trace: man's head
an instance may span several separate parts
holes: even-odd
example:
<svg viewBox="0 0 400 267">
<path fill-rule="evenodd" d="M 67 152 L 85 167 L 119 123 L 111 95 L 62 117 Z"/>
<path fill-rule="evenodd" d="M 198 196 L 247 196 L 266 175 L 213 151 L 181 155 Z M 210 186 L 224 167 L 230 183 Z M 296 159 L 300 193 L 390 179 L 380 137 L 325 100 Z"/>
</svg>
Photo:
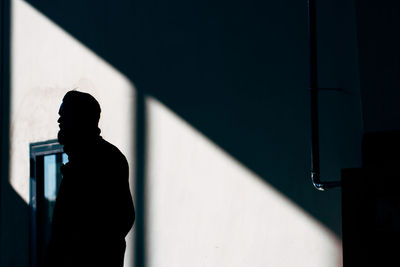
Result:
<svg viewBox="0 0 400 267">
<path fill-rule="evenodd" d="M 98 123 L 101 111 L 99 104 L 94 97 L 89 94 L 73 90 L 66 93 L 59 110 L 60 119 L 59 117 L 58 121 L 60 129 L 58 133 L 58 139 L 61 144 L 68 145 L 82 141 L 88 138 L 92 138 L 99 135 L 100 131 L 98 127 Z"/>
</svg>

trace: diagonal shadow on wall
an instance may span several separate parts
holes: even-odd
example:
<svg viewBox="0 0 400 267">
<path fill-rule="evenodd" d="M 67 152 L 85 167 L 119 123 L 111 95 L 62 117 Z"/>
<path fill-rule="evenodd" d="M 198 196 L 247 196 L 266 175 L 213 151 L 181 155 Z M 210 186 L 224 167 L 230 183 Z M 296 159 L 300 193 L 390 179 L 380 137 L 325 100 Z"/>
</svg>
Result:
<svg viewBox="0 0 400 267">
<path fill-rule="evenodd" d="M 341 236 L 340 203 L 340 190 L 329 191 L 323 194 L 314 190 L 309 179 L 310 155 L 308 93 L 306 11 L 305 3 L 293 0 L 281 1 L 184 1 L 180 0 L 168 1 L 71 1 L 29 0 L 28 2 L 135 82 L 135 86 L 142 95 L 151 95 L 162 102 L 218 145 L 288 197 L 337 234 Z M 346 107 L 330 114 L 328 120 L 339 123 L 328 126 L 322 122 L 323 131 L 329 138 L 322 140 L 321 150 L 334 150 L 334 156 L 323 158 L 322 169 L 329 170 L 323 176 L 334 179 L 339 177 L 341 167 L 358 167 L 358 144 L 361 131 L 357 98 L 346 100 Z M 343 101 L 342 96 L 335 96 L 331 106 Z M 352 147 L 351 153 L 344 153 L 339 148 L 345 149 L 350 143 Z M 332 126 L 339 126 L 338 132 L 332 131 Z M 144 151 L 138 151 L 139 157 L 143 157 Z M 352 133 L 350 138 L 346 137 L 346 131 Z"/>
</svg>

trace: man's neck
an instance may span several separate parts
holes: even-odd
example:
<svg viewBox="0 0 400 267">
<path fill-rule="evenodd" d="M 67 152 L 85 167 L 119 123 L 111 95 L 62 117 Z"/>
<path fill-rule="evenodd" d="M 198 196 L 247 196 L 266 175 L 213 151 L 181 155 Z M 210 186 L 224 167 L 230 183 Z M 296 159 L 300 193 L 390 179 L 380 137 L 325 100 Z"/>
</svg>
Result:
<svg viewBox="0 0 400 267">
<path fill-rule="evenodd" d="M 68 155 L 69 161 L 74 160 L 81 158 L 84 158 L 86 153 L 92 150 L 92 148 L 98 144 L 101 139 L 101 136 L 93 136 L 95 137 L 87 138 L 83 138 L 70 143 L 71 144 L 64 144 L 64 152 Z"/>
</svg>

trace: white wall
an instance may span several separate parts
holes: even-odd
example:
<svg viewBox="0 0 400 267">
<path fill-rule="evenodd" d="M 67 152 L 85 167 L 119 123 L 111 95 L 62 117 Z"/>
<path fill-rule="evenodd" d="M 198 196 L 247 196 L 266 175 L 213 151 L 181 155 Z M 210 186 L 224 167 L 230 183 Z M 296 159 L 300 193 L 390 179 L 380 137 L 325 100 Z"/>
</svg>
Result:
<svg viewBox="0 0 400 267">
<path fill-rule="evenodd" d="M 156 100 L 148 98 L 147 103 L 148 125 L 147 190 L 146 188 L 148 213 L 147 220 L 147 261 L 150 267 L 159 266 L 287 266 L 327 267 L 342 266 L 342 254 L 341 241 L 329 230 L 313 218 L 298 206 L 261 179 Z"/>
<path fill-rule="evenodd" d="M 19 0 L 12 0 L 11 60 L 10 164 L 10 177 L 9 181 L 13 188 L 25 202 L 29 204 L 29 144 L 35 142 L 56 139 L 58 130 L 58 110 L 64 94 L 73 88 L 92 94 L 100 103 L 102 110 L 100 122 L 103 137 L 118 147 L 126 156 L 130 164 L 131 186 L 133 186 L 134 165 L 132 166 L 134 146 L 134 86 L 124 75 L 92 52 L 28 4 Z M 131 250 L 132 241 L 130 236 L 127 250 Z M 127 264 L 131 262 L 131 255 L 127 254 L 126 259 Z M 27 238 L 20 242 L 29 242 Z M 27 228 L 29 222 L 24 222 Z"/>
<path fill-rule="evenodd" d="M 308 266 L 342 266 L 341 242 L 337 237 L 303 210 L 230 156 L 160 103 L 150 97 L 146 101 L 147 117 L 146 200 L 147 206 L 146 229 L 146 255 L 148 266 Z M 133 160 L 134 141 L 134 88 L 132 83 L 123 75 L 37 11 L 21 0 L 13 0 L 12 18 L 11 121 L 10 183 L 22 199 L 29 202 L 29 143 L 56 138 L 57 128 L 58 108 L 64 93 L 73 88 L 91 93 L 98 99 L 103 109 L 101 121 L 102 135 L 122 150 L 132 164 Z M 131 234 L 128 243 L 125 266 L 133 266 Z M 19 254 L 14 251 L 5 262 L 11 262 Z M 29 242 L 27 237 L 19 242 Z M 131 164 L 131 176 L 135 167 Z"/>
</svg>

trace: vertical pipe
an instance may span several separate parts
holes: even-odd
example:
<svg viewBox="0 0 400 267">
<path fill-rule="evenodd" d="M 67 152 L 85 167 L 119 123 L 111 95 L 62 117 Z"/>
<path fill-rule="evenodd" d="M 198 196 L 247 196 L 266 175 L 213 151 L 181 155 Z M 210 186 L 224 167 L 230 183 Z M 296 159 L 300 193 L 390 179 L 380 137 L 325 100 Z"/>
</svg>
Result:
<svg viewBox="0 0 400 267">
<path fill-rule="evenodd" d="M 308 24 L 309 46 L 309 80 L 311 115 L 311 176 L 312 180 L 317 189 L 322 190 L 324 189 L 320 186 L 315 185 L 320 185 L 320 173 L 319 150 L 319 141 L 318 108 L 318 85 L 317 52 L 316 25 L 316 5 L 315 0 L 308 0 Z"/>
<path fill-rule="evenodd" d="M 309 82 L 310 96 L 311 118 L 311 177 L 314 187 L 320 191 L 324 191 L 329 188 L 341 186 L 341 181 L 336 181 L 322 182 L 320 178 L 320 160 L 319 137 L 319 121 L 318 98 L 319 89 L 318 84 L 317 50 L 316 23 L 316 0 L 308 0 L 308 23 L 309 45 Z"/>
</svg>

